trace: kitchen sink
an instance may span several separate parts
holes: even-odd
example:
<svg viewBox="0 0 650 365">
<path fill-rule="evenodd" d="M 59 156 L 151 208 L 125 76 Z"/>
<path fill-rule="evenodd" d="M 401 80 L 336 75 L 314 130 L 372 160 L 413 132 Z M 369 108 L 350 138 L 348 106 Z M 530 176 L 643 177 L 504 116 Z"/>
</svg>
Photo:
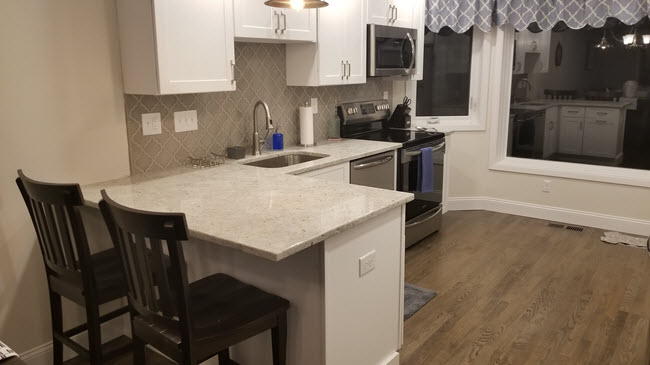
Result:
<svg viewBox="0 0 650 365">
<path fill-rule="evenodd" d="M 315 154 L 295 153 L 271 157 L 246 163 L 244 165 L 266 168 L 280 168 L 299 164 L 324 158 L 330 156 L 323 154 Z"/>
</svg>

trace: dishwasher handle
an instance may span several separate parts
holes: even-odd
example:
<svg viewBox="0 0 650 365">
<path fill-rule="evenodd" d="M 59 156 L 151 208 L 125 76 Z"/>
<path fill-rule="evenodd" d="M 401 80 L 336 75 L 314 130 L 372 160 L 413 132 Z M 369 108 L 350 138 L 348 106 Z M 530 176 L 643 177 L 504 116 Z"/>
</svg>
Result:
<svg viewBox="0 0 650 365">
<path fill-rule="evenodd" d="M 352 169 L 358 170 L 375 167 L 381 165 L 385 164 L 393 160 L 393 156 L 388 156 L 381 159 L 356 165 L 353 165 Z"/>
</svg>

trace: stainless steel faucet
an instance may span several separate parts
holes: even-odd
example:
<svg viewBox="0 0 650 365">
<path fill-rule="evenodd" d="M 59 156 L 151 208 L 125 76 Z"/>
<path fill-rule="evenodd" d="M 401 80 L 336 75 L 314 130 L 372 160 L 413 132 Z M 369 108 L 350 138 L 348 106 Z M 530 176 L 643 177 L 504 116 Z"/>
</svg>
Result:
<svg viewBox="0 0 650 365">
<path fill-rule="evenodd" d="M 532 91 L 533 87 L 533 85 L 531 81 L 527 78 L 523 78 L 517 83 L 520 84 L 527 84 L 528 91 Z"/>
<path fill-rule="evenodd" d="M 261 155 L 260 144 L 265 142 L 269 135 L 270 131 L 274 129 L 273 123 L 271 117 L 269 108 L 267 104 L 260 100 L 254 105 L 253 116 L 254 131 L 253 138 L 253 155 L 257 156 Z M 266 124 L 267 134 L 265 138 L 261 139 L 259 135 L 257 123 L 257 109 L 259 106 L 263 106 L 265 110 Z"/>
</svg>

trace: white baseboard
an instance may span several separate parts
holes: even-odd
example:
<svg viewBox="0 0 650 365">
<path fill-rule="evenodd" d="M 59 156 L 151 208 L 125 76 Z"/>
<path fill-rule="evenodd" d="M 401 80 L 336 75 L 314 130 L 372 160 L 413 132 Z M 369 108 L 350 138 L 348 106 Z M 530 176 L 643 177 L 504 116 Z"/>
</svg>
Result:
<svg viewBox="0 0 650 365">
<path fill-rule="evenodd" d="M 400 354 L 397 352 L 395 352 L 395 353 L 389 356 L 381 365 L 399 365 Z"/>
<path fill-rule="evenodd" d="M 51 341 L 19 354 L 20 358 L 28 365 L 52 365 L 53 353 L 52 341 Z M 102 341 L 105 342 L 109 341 L 125 334 L 130 337 L 128 333 L 128 319 L 117 318 L 113 320 L 102 324 Z M 73 336 L 73 340 L 85 347 L 87 347 L 87 336 L 85 332 L 78 335 Z M 70 359 L 77 355 L 71 350 L 64 345 L 64 360 Z"/>
<path fill-rule="evenodd" d="M 448 197 L 446 206 L 449 211 L 476 210 L 484 210 L 510 214 L 565 223 L 608 230 L 617 231 L 630 234 L 645 236 L 650 236 L 650 221 L 603 214 L 549 206 L 507 200 L 488 197 Z"/>
</svg>

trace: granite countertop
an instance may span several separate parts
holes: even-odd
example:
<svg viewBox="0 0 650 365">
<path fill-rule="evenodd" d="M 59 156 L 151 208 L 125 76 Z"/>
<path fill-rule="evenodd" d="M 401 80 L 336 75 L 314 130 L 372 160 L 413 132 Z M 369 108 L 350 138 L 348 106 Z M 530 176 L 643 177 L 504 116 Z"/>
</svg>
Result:
<svg viewBox="0 0 650 365">
<path fill-rule="evenodd" d="M 96 207 L 100 199 L 100 190 L 104 188 L 115 202 L 137 209 L 166 212 L 182 212 L 186 214 L 189 229 L 193 237 L 236 249 L 274 261 L 278 261 L 414 199 L 412 194 L 320 180 L 292 175 L 399 148 L 400 144 L 380 142 L 344 140 L 339 142 L 330 142 L 311 148 L 292 147 L 280 153 L 292 152 L 297 150 L 330 155 L 330 157 L 288 168 L 268 169 L 242 165 L 241 163 L 255 159 L 232 161 L 217 167 L 200 170 L 184 168 L 81 186 L 87 204 Z M 266 157 L 272 153 L 263 151 Z"/>
<path fill-rule="evenodd" d="M 614 102 L 616 101 L 577 100 L 535 100 L 530 102 L 512 104 L 510 108 L 516 109 L 539 110 L 544 110 L 556 106 L 580 106 L 587 107 L 610 108 L 618 108 L 616 109 L 624 108 L 633 104 L 635 102 L 629 100 Z"/>
</svg>

